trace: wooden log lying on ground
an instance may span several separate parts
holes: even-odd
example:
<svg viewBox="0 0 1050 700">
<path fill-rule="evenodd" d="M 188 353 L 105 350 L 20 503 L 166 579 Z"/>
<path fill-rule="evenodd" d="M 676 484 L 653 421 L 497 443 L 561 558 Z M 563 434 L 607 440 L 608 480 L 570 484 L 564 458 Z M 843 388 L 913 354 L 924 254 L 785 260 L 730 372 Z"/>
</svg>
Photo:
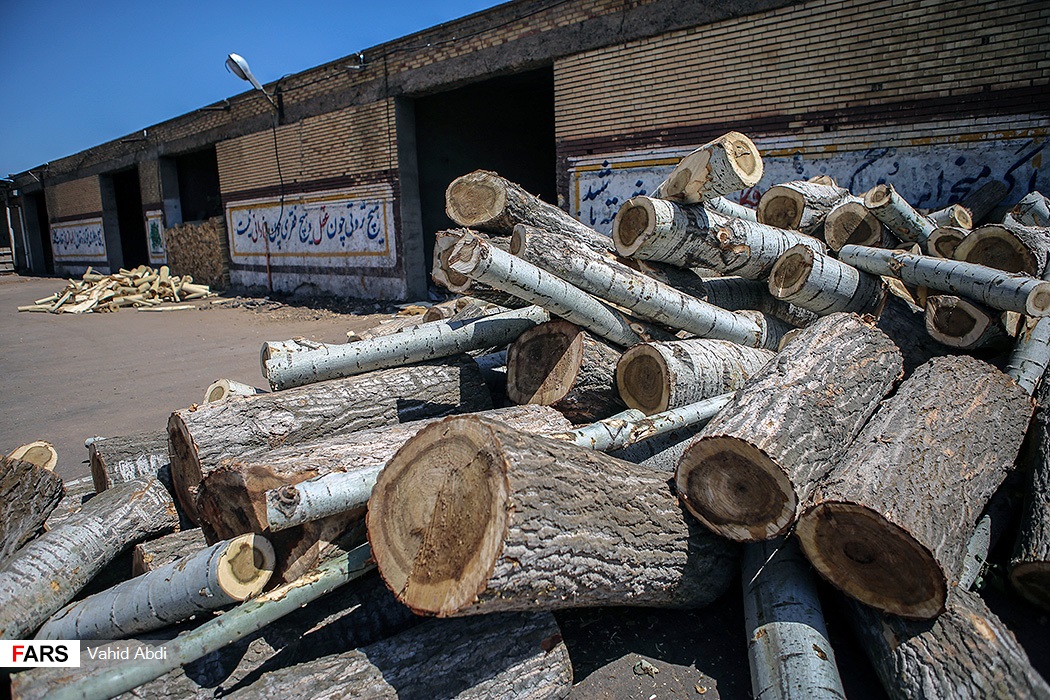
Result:
<svg viewBox="0 0 1050 700">
<path fill-rule="evenodd" d="M 732 219 L 705 209 L 702 205 L 685 205 L 640 195 L 622 205 L 614 220 L 612 237 L 618 253 L 623 256 L 668 263 L 682 267 L 704 266 L 724 274 L 738 275 L 750 279 L 765 279 L 777 258 L 792 245 L 805 244 L 820 252 L 826 251 L 823 243 L 808 236 L 741 219 Z"/>
<path fill-rule="evenodd" d="M 854 315 L 835 315 L 826 317 L 802 331 L 759 374 L 737 391 L 729 405 L 713 419 L 684 455 L 676 473 L 677 492 L 688 509 L 716 533 L 738 541 L 761 541 L 787 532 L 815 484 L 829 472 L 901 374 L 902 359 L 898 350 L 886 336 Z"/>
<path fill-rule="evenodd" d="M 931 337 L 944 345 L 964 350 L 972 350 L 980 348 L 1004 348 L 1009 346 L 1012 342 L 1001 323 L 1000 314 L 953 295 L 933 295 L 926 298 L 926 328 Z"/>
<path fill-rule="evenodd" d="M 266 673 L 254 683 L 231 694 L 229 698 L 295 697 L 308 687 L 311 698 L 331 700 L 354 697 L 428 697 L 485 700 L 492 698 L 517 698 L 521 700 L 542 700 L 567 697 L 572 687 L 572 666 L 553 614 L 540 612 L 478 616 L 455 620 L 432 620 L 394 636 L 360 649 L 351 649 Z"/>
<path fill-rule="evenodd" d="M 210 403 L 228 398 L 232 396 L 249 396 L 261 393 L 265 393 L 265 391 L 256 387 L 229 379 L 225 378 L 220 378 L 207 387 L 204 398 L 203 403 Z"/>
<path fill-rule="evenodd" d="M 452 269 L 449 264 L 449 257 L 453 249 L 466 234 L 478 236 L 503 249 L 509 249 L 509 239 L 490 237 L 484 233 L 467 229 L 438 231 L 435 235 L 435 244 L 431 277 L 436 284 L 458 294 L 469 295 L 475 298 L 507 308 L 521 308 L 530 305 L 520 298 L 476 281 Z"/>
<path fill-rule="evenodd" d="M 100 493 L 117 484 L 126 482 L 145 476 L 159 477 L 164 481 L 170 480 L 168 436 L 166 431 L 142 433 L 128 436 L 113 437 L 95 441 L 88 447 L 91 473 L 95 491 Z"/>
<path fill-rule="evenodd" d="M 907 284 L 923 286 L 936 291 L 964 296 L 999 310 L 1014 311 L 1032 316 L 1050 316 L 1050 284 L 1025 275 L 1016 275 L 965 262 L 932 258 L 898 251 L 891 251 L 858 246 L 846 246 L 839 252 L 839 260 L 871 274 L 897 277 Z"/>
<path fill-rule="evenodd" d="M 824 238 L 831 250 L 836 251 L 848 244 L 877 246 L 884 242 L 884 231 L 882 222 L 869 210 L 865 207 L 861 198 L 851 196 L 840 202 L 827 213 L 824 223 Z"/>
<path fill-rule="evenodd" d="M 696 339 L 635 345 L 623 354 L 616 366 L 616 385 L 620 396 L 627 405 L 642 411 L 648 415 L 663 412 L 738 389 L 761 369 L 773 356 L 772 352 L 756 348 L 746 348 L 726 341 Z"/>
<path fill-rule="evenodd" d="M 986 503 L 1011 469 L 1032 413 L 1031 400 L 1010 378 L 989 365 L 967 356 L 938 357 L 918 369 L 881 407 L 833 470 L 816 485 L 811 503 L 800 518 L 796 530 L 806 555 L 820 574 L 849 595 L 873 607 L 908 618 L 929 619 L 943 612 L 949 588 L 956 583 L 955 563 L 962 562 L 969 538 Z M 930 449 L 930 445 L 943 445 L 946 449 Z"/>
<path fill-rule="evenodd" d="M 768 282 L 769 291 L 773 296 L 820 315 L 838 312 L 848 312 L 880 316 L 885 301 L 886 292 L 884 283 L 878 276 L 867 274 L 826 255 L 815 253 L 811 248 L 799 245 L 788 249 L 778 260 L 772 269 Z"/>
<path fill-rule="evenodd" d="M 938 227 L 927 237 L 926 253 L 931 256 L 949 259 L 955 259 L 955 254 L 958 247 L 969 234 L 969 231 L 954 227 Z"/>
<path fill-rule="evenodd" d="M 956 203 L 937 211 L 930 212 L 928 216 L 934 223 L 938 227 L 953 227 L 965 230 L 969 230 L 973 228 L 973 219 L 970 211 L 960 204 Z"/>
<path fill-rule="evenodd" d="M 907 242 L 918 242 L 925 249 L 925 241 L 937 226 L 932 220 L 916 211 L 892 186 L 883 184 L 875 186 L 864 195 L 864 205 L 873 213 L 900 239 Z"/>
<path fill-rule="evenodd" d="M 1031 192 L 1021 199 L 1009 214 L 1009 219 L 1024 226 L 1050 227 L 1050 199 L 1039 192 Z"/>
<path fill-rule="evenodd" d="M 49 531 L 54 529 L 70 516 L 79 511 L 87 501 L 96 495 L 91 475 L 70 481 L 63 482 L 63 495 L 61 500 L 44 523 L 44 530 Z"/>
<path fill-rule="evenodd" d="M 683 330 L 703 338 L 716 338 L 754 347 L 760 343 L 760 329 L 746 318 L 691 296 L 640 272 L 630 269 L 610 257 L 576 245 L 572 241 L 520 224 L 515 229 L 510 250 L 516 256 L 552 273 L 588 293 L 626 309 L 639 318 L 660 323 L 676 330 Z"/>
<path fill-rule="evenodd" d="M 8 456 L 8 459 L 20 460 L 40 467 L 52 472 L 57 464 L 58 458 L 57 452 L 51 444 L 45 441 L 35 441 L 15 448 Z"/>
<path fill-rule="evenodd" d="M 970 214 L 973 227 L 982 224 L 985 220 L 999 205 L 1009 192 L 1010 187 L 1000 180 L 989 180 L 980 187 L 969 193 L 960 201 L 961 205 L 967 209 Z"/>
<path fill-rule="evenodd" d="M 197 523 L 196 496 L 200 481 L 226 458 L 241 458 L 280 446 L 294 445 L 328 435 L 344 433 L 457 412 L 491 408 L 490 398 L 475 363 L 467 358 L 459 358 L 455 363 L 411 366 L 379 371 L 353 377 L 308 385 L 304 387 L 183 409 L 173 413 L 168 422 L 172 480 L 180 504 L 187 515 Z"/>
<path fill-rule="evenodd" d="M 68 517 L 61 525 L 30 542 L 9 559 L 0 573 L 0 639 L 23 639 L 76 595 L 108 562 L 137 541 L 173 530 L 178 524 L 178 517 L 172 497 L 160 481 L 154 478 L 144 478 L 123 484 L 95 497 L 76 514 Z"/>
<path fill-rule="evenodd" d="M 1021 462 L 1027 469 L 1025 496 L 1015 547 L 1009 565 L 1010 582 L 1026 599 L 1045 610 L 1050 610 L 1050 383 L 1045 378 L 1036 392 L 1037 408 L 1029 430 L 1028 440 Z"/>
<path fill-rule="evenodd" d="M 507 357 L 507 395 L 514 404 L 536 404 L 554 407 L 574 423 L 587 423 L 604 418 L 622 409 L 624 405 L 617 391 L 615 373 L 621 350 L 591 335 L 578 326 L 563 320 L 554 320 L 528 330 L 509 346 Z"/>
<path fill-rule="evenodd" d="M 804 327 L 818 319 L 817 314 L 774 297 L 770 294 L 766 281 L 750 280 L 740 277 L 721 277 L 703 280 L 705 299 L 716 306 L 735 311 L 752 309 L 777 318 L 795 327 Z"/>
<path fill-rule="evenodd" d="M 381 473 L 369 502 L 367 519 L 372 551 L 386 583 L 404 603 L 417 612 L 442 616 L 516 610 L 553 609 L 602 605 L 641 605 L 659 607 L 698 607 L 710 602 L 727 589 L 734 549 L 687 517 L 668 488 L 666 475 L 562 442 L 519 433 L 497 423 L 471 417 L 455 417 L 428 426 L 401 449 Z"/>
<path fill-rule="evenodd" d="M 836 185 L 822 184 L 810 181 L 795 181 L 772 186 L 761 197 L 757 208 L 758 222 L 777 228 L 798 231 L 804 234 L 823 239 L 824 221 L 827 214 L 839 204 L 851 196 L 849 191 Z"/>
<path fill-rule="evenodd" d="M 132 576 L 138 576 L 158 569 L 183 557 L 195 554 L 207 546 L 203 531 L 199 527 L 179 531 L 168 535 L 141 543 L 135 546 L 132 552 Z"/>
<path fill-rule="evenodd" d="M 752 187 L 760 182 L 764 169 L 760 153 L 754 143 L 746 136 L 737 132 L 730 132 L 701 146 L 684 157 L 676 166 L 665 183 L 660 186 L 658 197 L 688 203 L 697 203 Z"/>
<path fill-rule="evenodd" d="M 1020 226 L 1008 227 L 993 224 L 983 226 L 973 231 L 962 240 L 956 248 L 954 255 L 955 259 L 1013 273 L 1021 273 L 1035 277 L 1042 277 L 1050 251 L 1050 229 L 1044 229 Z"/>
<path fill-rule="evenodd" d="M 753 310 L 746 310 L 739 313 L 752 319 L 760 328 L 762 341 L 761 347 L 776 351 L 781 348 L 787 336 L 797 329 L 775 317 Z"/>
<path fill-rule="evenodd" d="M 48 517 L 61 501 L 63 494 L 63 481 L 51 471 L 30 462 L 8 457 L 0 459 L 0 566 L 41 529 Z"/>
<path fill-rule="evenodd" d="M 562 432 L 548 434 L 548 437 L 566 441 L 583 448 L 606 451 L 621 438 L 624 433 L 628 432 L 634 423 L 645 418 L 645 414 L 639 410 L 629 408 L 603 419 Z"/>
<path fill-rule="evenodd" d="M 424 324 L 393 335 L 338 345 L 329 345 L 319 349 L 300 353 L 283 353 L 264 362 L 263 371 L 273 390 L 278 391 L 321 381 L 357 375 L 373 371 L 443 358 L 469 351 L 502 346 L 510 342 L 528 328 L 549 319 L 544 311 L 533 306 L 494 315 L 461 325 L 439 322 Z"/>
<path fill-rule="evenodd" d="M 194 616 L 241 602 L 260 593 L 273 574 L 274 550 L 266 539 L 255 534 L 245 534 L 231 540 L 218 543 L 180 560 L 68 605 L 49 619 L 37 633 L 36 639 L 119 639 L 184 621 Z"/>
</svg>

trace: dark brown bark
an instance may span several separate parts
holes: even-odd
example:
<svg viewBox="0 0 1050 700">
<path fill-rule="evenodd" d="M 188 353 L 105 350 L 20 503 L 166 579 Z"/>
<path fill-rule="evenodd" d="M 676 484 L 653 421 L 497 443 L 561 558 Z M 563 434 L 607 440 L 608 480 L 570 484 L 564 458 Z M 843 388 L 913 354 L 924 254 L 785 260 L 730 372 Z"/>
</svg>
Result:
<svg viewBox="0 0 1050 700">
<path fill-rule="evenodd" d="M 207 546 L 204 535 L 200 528 L 192 528 L 140 543 L 135 546 L 132 552 L 131 575 L 136 576 L 158 569 L 181 558 L 194 554 Z"/>
<path fill-rule="evenodd" d="M 54 473 L 36 465 L 22 460 L 0 457 L 0 566 L 23 545 L 37 534 L 63 497 L 63 482 Z"/>
<path fill-rule="evenodd" d="M 566 443 L 520 433 L 500 424 L 472 417 L 452 417 L 427 427 L 401 449 L 381 474 L 370 499 L 367 518 L 373 555 L 388 586 L 413 610 L 441 616 L 507 611 L 614 605 L 698 608 L 724 592 L 733 574 L 734 548 L 693 521 L 676 501 L 664 474 Z"/>
<path fill-rule="evenodd" d="M 737 391 L 731 403 L 709 423 L 683 456 L 676 474 L 677 490 L 685 506 L 715 532 L 738 541 L 761 541 L 787 532 L 814 485 L 828 473 L 901 374 L 902 358 L 893 343 L 882 333 L 854 314 L 832 314 L 802 330 L 765 368 Z"/>
<path fill-rule="evenodd" d="M 943 612 L 948 589 L 955 584 L 971 534 L 986 504 L 1012 468 L 1032 412 L 1032 401 L 1010 378 L 989 365 L 967 356 L 937 358 L 919 368 L 876 413 L 845 455 L 818 486 L 796 529 L 806 554 L 820 574 L 852 597 L 879 609 L 913 619 L 929 619 Z"/>
<path fill-rule="evenodd" d="M 1010 565 L 1010 582 L 1026 599 L 1046 610 L 1050 610 L 1050 385 L 1045 376 L 1036 393 L 1037 409 L 1029 430 L 1028 440 L 1022 462 L 1028 468 L 1026 496 L 1016 543 Z"/>
<path fill-rule="evenodd" d="M 165 431 L 136 434 L 129 436 L 108 438 L 94 441 L 89 448 L 90 463 L 93 482 L 96 492 L 101 493 L 115 484 L 122 483 L 144 476 L 159 476 L 164 481 L 169 480 L 169 462 L 168 435 Z"/>
<path fill-rule="evenodd" d="M 960 201 L 961 205 L 967 208 L 970 213 L 973 225 L 980 225 L 988 216 L 1006 197 L 1010 188 L 1003 182 L 999 180 L 990 180 L 976 190 L 970 193 Z"/>
</svg>

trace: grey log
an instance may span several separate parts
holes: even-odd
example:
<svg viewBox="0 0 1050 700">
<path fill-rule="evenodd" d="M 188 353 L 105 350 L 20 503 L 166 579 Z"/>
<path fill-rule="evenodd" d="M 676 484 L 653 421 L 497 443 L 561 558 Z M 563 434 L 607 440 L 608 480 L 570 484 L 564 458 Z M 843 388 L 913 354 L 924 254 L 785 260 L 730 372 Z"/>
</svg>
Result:
<svg viewBox="0 0 1050 700">
<path fill-rule="evenodd" d="M 807 181 L 795 181 L 772 186 L 761 197 L 757 208 L 758 222 L 778 228 L 799 231 L 804 234 L 824 239 L 824 218 L 838 205 L 851 198 L 849 191 L 836 185 Z"/>
<path fill-rule="evenodd" d="M 55 510 L 63 497 L 63 482 L 53 472 L 26 461 L 0 457 L 0 566 L 22 546 L 39 532 L 50 515 Z"/>
<path fill-rule="evenodd" d="M 94 441 L 88 448 L 92 479 L 96 492 L 100 493 L 116 484 L 123 483 L 145 476 L 153 476 L 167 480 L 171 478 L 167 474 L 170 462 L 166 430 L 159 432 L 149 432 Z"/>
<path fill-rule="evenodd" d="M 1024 226 L 1050 227 L 1050 199 L 1039 192 L 1031 192 L 1021 199 L 1009 214 L 1009 218 Z"/>
<path fill-rule="evenodd" d="M 777 298 L 821 315 L 839 312 L 868 314 L 878 317 L 881 313 L 886 297 L 885 285 L 879 277 L 862 272 L 829 256 L 813 252 L 811 248 L 799 245 L 788 249 L 778 260 L 772 269 L 768 282 L 769 292 Z"/>
<path fill-rule="evenodd" d="M 864 195 L 864 205 L 870 210 L 901 240 L 907 242 L 917 242 L 925 249 L 925 243 L 929 235 L 937 226 L 932 220 L 916 211 L 891 185 L 883 184 L 874 187 Z"/>
<path fill-rule="evenodd" d="M 1044 378 L 1036 393 L 1037 407 L 1029 432 L 1023 463 L 1028 470 L 1025 480 L 1025 498 L 1015 546 L 1009 565 L 1010 582 L 1027 600 L 1045 610 L 1050 610 L 1050 383 Z"/>
<path fill-rule="evenodd" d="M 738 132 L 730 132 L 701 146 L 685 156 L 676 166 L 665 183 L 660 186 L 658 196 L 671 200 L 694 203 L 713 199 L 754 186 L 760 181 L 764 170 L 760 152 L 751 139 Z"/>
<path fill-rule="evenodd" d="M 795 327 L 804 327 L 817 320 L 818 315 L 770 295 L 767 282 L 756 280 L 750 280 L 740 277 L 718 277 L 703 280 L 704 297 L 708 302 L 726 309 L 736 311 L 752 309 L 777 318 Z"/>
<path fill-rule="evenodd" d="M 132 576 L 138 576 L 167 565 L 181 558 L 195 554 L 206 547 L 207 543 L 201 529 L 197 527 L 179 531 L 137 544 L 132 551 Z"/>
<path fill-rule="evenodd" d="M 490 237 L 486 234 L 468 229 L 442 230 L 436 233 L 431 276 L 436 284 L 458 294 L 466 294 L 486 302 L 510 309 L 530 306 L 523 299 L 476 281 L 452 269 L 449 264 L 449 257 L 453 249 L 465 235 L 469 234 L 482 237 L 502 249 L 509 249 L 509 238 Z"/>
</svg>

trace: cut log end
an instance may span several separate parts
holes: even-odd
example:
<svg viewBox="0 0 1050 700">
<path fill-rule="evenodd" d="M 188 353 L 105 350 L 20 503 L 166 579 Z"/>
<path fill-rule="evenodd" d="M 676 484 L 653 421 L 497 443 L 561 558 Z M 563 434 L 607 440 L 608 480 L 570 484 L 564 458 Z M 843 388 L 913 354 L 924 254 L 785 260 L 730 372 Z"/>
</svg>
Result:
<svg viewBox="0 0 1050 700">
<path fill-rule="evenodd" d="M 427 427 L 398 452 L 378 478 L 369 502 L 368 527 L 373 553 L 385 581 L 403 603 L 419 614 L 445 616 L 473 603 L 494 569 L 507 527 L 508 488 L 495 434 L 480 422 L 454 418 Z"/>
<path fill-rule="evenodd" d="M 557 403 L 568 394 L 580 369 L 583 356 L 584 330 L 566 321 L 553 321 L 528 330 L 511 346 L 507 361 L 507 395 L 517 405 L 530 404 L 551 405 Z"/>
<path fill-rule="evenodd" d="M 814 251 L 807 247 L 799 245 L 790 249 L 781 256 L 773 266 L 768 283 L 770 293 L 775 297 L 781 299 L 790 298 L 798 294 L 806 284 L 813 269 L 814 259 Z"/>
<path fill-rule="evenodd" d="M 218 584 L 225 593 L 235 600 L 245 600 L 260 594 L 273 573 L 275 565 L 275 552 L 268 539 L 253 533 L 249 533 L 233 538 L 219 559 L 217 574 Z"/>
<path fill-rule="evenodd" d="M 1050 562 L 1033 561 L 1014 564 L 1010 573 L 1010 579 L 1013 586 L 1022 596 L 1034 604 L 1045 610 L 1050 610 Z"/>
<path fill-rule="evenodd" d="M 49 471 L 53 471 L 57 464 L 57 452 L 51 444 L 45 441 L 35 441 L 18 447 L 8 455 L 8 459 L 17 459 L 37 466 Z"/>
<path fill-rule="evenodd" d="M 958 245 L 953 256 L 958 260 L 978 264 L 1012 273 L 1023 273 L 1037 277 L 1041 271 L 1035 256 L 1017 237 L 1006 228 L 992 225 L 979 228 L 968 235 Z"/>
<path fill-rule="evenodd" d="M 697 441 L 687 449 L 680 462 L 676 474 L 677 491 L 686 508 L 716 533 L 733 540 L 747 542 L 762 541 L 784 533 L 795 519 L 798 497 L 785 471 L 760 449 L 742 440 L 727 436 L 709 436 Z"/>
<path fill-rule="evenodd" d="M 1050 315 L 1050 283 L 1041 283 L 1028 297 L 1026 301 L 1026 313 L 1031 316 L 1044 317 Z"/>
<path fill-rule="evenodd" d="M 838 206 L 829 213 L 825 220 L 825 240 L 831 249 L 837 251 L 847 244 L 854 245 L 877 246 L 881 244 L 883 235 L 883 227 L 880 220 L 859 201 L 851 201 Z"/>
<path fill-rule="evenodd" d="M 449 186 L 446 192 L 446 208 L 448 216 L 458 224 L 469 227 L 479 225 L 492 220 L 501 214 L 506 205 L 507 193 L 501 178 L 491 177 L 479 177 L 477 173 L 470 173 L 454 180 Z M 491 175 L 484 172 L 485 176 Z"/>
<path fill-rule="evenodd" d="M 799 520 L 796 531 L 808 559 L 822 576 L 847 594 L 861 602 L 892 614 L 911 619 L 931 619 L 944 611 L 947 594 L 947 584 L 932 554 L 903 529 L 866 507 L 852 503 L 827 501 L 807 510 Z"/>
<path fill-rule="evenodd" d="M 616 373 L 617 388 L 621 397 L 628 406 L 639 410 L 648 415 L 668 410 L 670 399 L 670 381 L 667 364 L 663 356 L 651 345 L 639 344 L 626 351 L 617 366 Z"/>
<path fill-rule="evenodd" d="M 874 209 L 888 205 L 892 198 L 893 192 L 892 188 L 885 184 L 879 184 L 868 191 L 864 196 L 864 205 L 870 209 Z"/>
<path fill-rule="evenodd" d="M 939 257 L 949 259 L 953 259 L 959 246 L 968 234 L 968 232 L 954 227 L 939 227 L 930 234 L 927 241 L 927 254 L 934 257 Z"/>
<path fill-rule="evenodd" d="M 612 236 L 617 252 L 624 257 L 629 257 L 641 247 L 647 235 L 652 232 L 656 224 L 656 216 L 651 199 L 644 197 L 628 200 L 620 209 L 614 219 Z"/>
<path fill-rule="evenodd" d="M 195 444 L 184 421 L 176 414 L 172 414 L 168 423 L 168 430 L 172 480 L 176 496 L 187 517 L 195 524 L 199 524 L 196 506 L 196 494 L 203 475 Z"/>
<path fill-rule="evenodd" d="M 925 319 L 927 330 L 931 337 L 945 345 L 963 349 L 969 349 L 985 345 L 994 340 L 992 336 L 997 330 L 994 326 L 998 323 L 998 315 L 992 316 L 986 311 L 964 299 L 949 295 L 927 296 Z M 1005 341 L 1006 337 L 1004 332 L 998 332 L 998 339 Z"/>
<path fill-rule="evenodd" d="M 790 188 L 784 187 L 778 185 L 770 188 L 761 198 L 757 210 L 758 222 L 783 229 L 797 229 L 802 219 L 806 203 L 803 194 Z"/>
</svg>

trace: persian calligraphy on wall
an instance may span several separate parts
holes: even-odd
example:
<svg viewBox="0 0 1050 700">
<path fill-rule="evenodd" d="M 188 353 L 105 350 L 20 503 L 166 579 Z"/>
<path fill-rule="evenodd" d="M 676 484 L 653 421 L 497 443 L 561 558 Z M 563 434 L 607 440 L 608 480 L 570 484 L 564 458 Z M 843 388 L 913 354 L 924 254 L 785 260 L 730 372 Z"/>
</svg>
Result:
<svg viewBox="0 0 1050 700">
<path fill-rule="evenodd" d="M 55 223 L 50 225 L 53 256 L 55 261 L 90 261 L 107 262 L 107 253 L 102 218 L 93 218 L 69 222 Z"/>
<path fill-rule="evenodd" d="M 256 263 L 269 257 L 275 264 L 304 264 L 327 267 L 361 266 L 370 267 L 393 267 L 396 261 L 393 188 L 384 184 L 334 191 L 289 195 L 282 202 L 279 198 L 231 202 L 227 205 L 226 212 L 232 262 L 245 264 Z"/>
<path fill-rule="evenodd" d="M 152 264 L 163 264 L 166 260 L 166 250 L 163 235 L 164 228 L 163 219 L 163 212 L 159 210 L 150 210 L 145 213 L 147 237 L 149 253 L 149 259 Z"/>
</svg>

